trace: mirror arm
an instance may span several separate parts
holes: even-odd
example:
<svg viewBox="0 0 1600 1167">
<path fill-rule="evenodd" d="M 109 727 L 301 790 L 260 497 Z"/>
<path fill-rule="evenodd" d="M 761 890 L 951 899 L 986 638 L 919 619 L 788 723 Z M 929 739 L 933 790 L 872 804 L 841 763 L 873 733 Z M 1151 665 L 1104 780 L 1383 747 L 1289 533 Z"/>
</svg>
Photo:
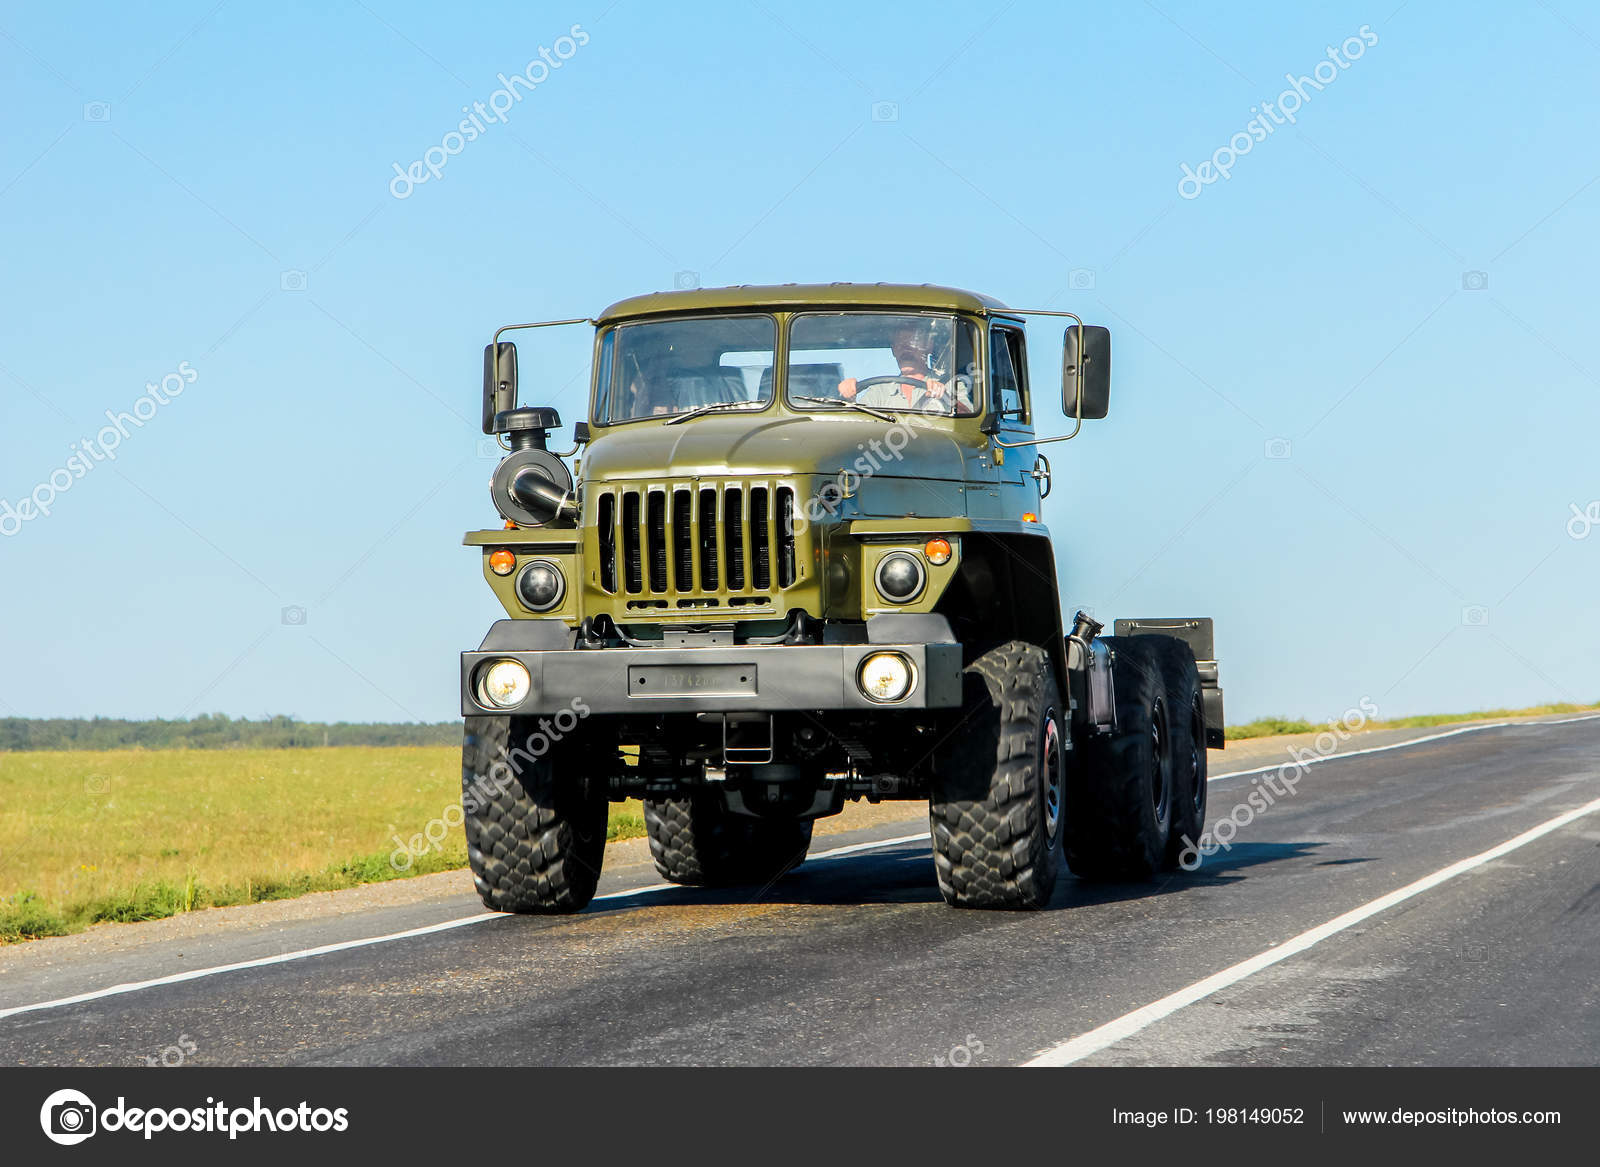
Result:
<svg viewBox="0 0 1600 1167">
<path fill-rule="evenodd" d="M 1079 408 L 1079 416 L 1077 416 L 1074 430 L 1067 435 L 1049 438 L 1024 440 L 1015 442 L 1008 442 L 996 437 L 992 439 L 995 445 L 1004 448 L 1014 448 L 1041 445 L 1070 440 L 1078 435 L 1082 423 L 1080 399 Z"/>
<path fill-rule="evenodd" d="M 498 343 L 502 334 L 508 331 L 527 328 L 536 328 L 571 325 L 582 324 L 597 325 L 597 321 L 590 318 L 575 318 L 569 319 L 545 321 L 507 325 L 497 329 L 493 337 L 494 341 Z"/>
<path fill-rule="evenodd" d="M 1070 440 L 1078 435 L 1082 426 L 1082 384 L 1076 394 L 1075 429 L 1067 435 L 1050 438 L 1032 439 L 1014 442 L 1008 442 L 992 435 L 992 440 L 996 446 L 1006 449 L 1041 445 Z M 1029 315 L 1066 317 L 1076 321 L 1081 333 L 1083 325 L 1082 319 L 1074 313 L 1056 310 L 1008 309 L 1004 312 L 1025 316 Z M 1080 383 L 1082 379 L 1082 370 L 1080 365 L 1079 374 Z"/>
</svg>

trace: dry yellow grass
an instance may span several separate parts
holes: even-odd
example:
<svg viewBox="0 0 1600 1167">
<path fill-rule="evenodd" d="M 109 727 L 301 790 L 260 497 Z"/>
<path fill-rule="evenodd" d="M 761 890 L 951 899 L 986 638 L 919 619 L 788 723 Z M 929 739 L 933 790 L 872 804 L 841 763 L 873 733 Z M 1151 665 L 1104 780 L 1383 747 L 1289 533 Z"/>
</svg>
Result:
<svg viewBox="0 0 1600 1167">
<path fill-rule="evenodd" d="M 70 931 L 100 920 L 148 919 L 182 910 L 273 898 L 458 867 L 466 863 L 461 827 L 452 827 L 415 857 L 394 852 L 437 820 L 455 819 L 460 797 L 460 753 L 455 747 L 277 750 L 42 752 L 0 754 L 0 940 Z M 618 838 L 643 833 L 638 804 L 613 805 L 611 835 Z"/>
</svg>

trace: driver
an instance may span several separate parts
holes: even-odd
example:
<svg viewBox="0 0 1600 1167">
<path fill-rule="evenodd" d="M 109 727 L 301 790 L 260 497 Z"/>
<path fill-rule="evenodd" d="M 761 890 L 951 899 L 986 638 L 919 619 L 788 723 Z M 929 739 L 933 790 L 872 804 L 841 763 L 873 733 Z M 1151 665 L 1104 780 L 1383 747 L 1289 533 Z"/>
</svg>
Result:
<svg viewBox="0 0 1600 1167">
<path fill-rule="evenodd" d="M 641 369 L 635 373 L 628 387 L 626 399 L 629 407 L 626 415 L 630 420 L 653 416 L 664 416 L 674 412 L 671 395 L 660 382 L 660 378 L 647 378 Z"/>
<path fill-rule="evenodd" d="M 891 332 L 889 345 L 904 380 L 895 382 L 883 381 L 858 389 L 858 378 L 847 378 L 838 384 L 840 398 L 876 408 L 905 409 L 948 414 L 953 412 L 970 415 L 974 410 L 967 386 L 950 379 L 945 370 L 948 365 L 948 344 L 936 354 L 932 333 L 933 324 L 901 323 Z"/>
</svg>

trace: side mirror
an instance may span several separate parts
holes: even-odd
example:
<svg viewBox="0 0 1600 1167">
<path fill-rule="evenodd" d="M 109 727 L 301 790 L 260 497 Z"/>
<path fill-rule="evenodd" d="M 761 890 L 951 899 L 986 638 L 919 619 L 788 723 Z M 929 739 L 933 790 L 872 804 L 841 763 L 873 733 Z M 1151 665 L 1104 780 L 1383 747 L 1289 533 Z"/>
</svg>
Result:
<svg viewBox="0 0 1600 1167">
<path fill-rule="evenodd" d="M 579 445 L 587 443 L 591 440 L 589 425 L 587 421 L 575 422 L 573 428 L 573 437 L 574 443 Z"/>
<path fill-rule="evenodd" d="M 1080 404 L 1082 419 L 1102 419 L 1108 414 L 1111 346 L 1109 329 L 1103 326 L 1071 325 L 1066 330 L 1063 349 L 1062 394 L 1063 409 L 1068 417 L 1079 416 Z"/>
<path fill-rule="evenodd" d="M 484 358 L 482 431 L 486 434 L 495 433 L 495 415 L 515 409 L 517 400 L 517 357 L 515 345 L 510 342 L 495 342 L 485 347 Z"/>
</svg>

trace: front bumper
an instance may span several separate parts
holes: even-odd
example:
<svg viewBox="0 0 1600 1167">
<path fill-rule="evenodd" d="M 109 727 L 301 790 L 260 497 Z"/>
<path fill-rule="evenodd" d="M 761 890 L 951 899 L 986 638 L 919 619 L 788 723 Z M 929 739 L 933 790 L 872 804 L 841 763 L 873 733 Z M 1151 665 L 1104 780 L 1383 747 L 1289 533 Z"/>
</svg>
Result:
<svg viewBox="0 0 1600 1167">
<path fill-rule="evenodd" d="M 461 703 L 463 716 L 546 714 L 572 708 L 587 713 L 656 715 L 669 713 L 935 709 L 958 708 L 962 700 L 961 645 L 953 643 L 811 645 L 758 645 L 669 649 L 474 650 L 461 654 Z M 891 704 L 874 701 L 861 694 L 856 680 L 863 658 L 882 651 L 900 652 L 911 661 L 915 680 L 906 698 Z M 527 700 L 514 708 L 503 708 L 479 702 L 476 690 L 477 673 L 488 661 L 513 658 L 525 665 L 533 682 Z"/>
</svg>

